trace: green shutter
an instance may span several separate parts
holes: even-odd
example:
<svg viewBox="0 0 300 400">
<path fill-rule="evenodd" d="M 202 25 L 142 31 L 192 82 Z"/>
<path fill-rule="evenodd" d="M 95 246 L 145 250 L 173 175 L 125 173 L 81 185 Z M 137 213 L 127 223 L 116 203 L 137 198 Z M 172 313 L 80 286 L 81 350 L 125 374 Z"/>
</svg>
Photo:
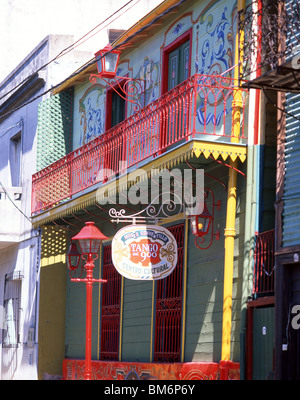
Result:
<svg viewBox="0 0 300 400">
<path fill-rule="evenodd" d="M 170 90 L 189 77 L 189 57 L 190 43 L 188 40 L 169 54 L 168 78 L 168 90 Z"/>
<path fill-rule="evenodd" d="M 112 96 L 112 110 L 111 127 L 112 127 L 123 121 L 125 118 L 125 100 L 122 96 L 123 96 L 123 94 L 119 94 L 113 91 Z"/>
<path fill-rule="evenodd" d="M 40 103 L 38 113 L 37 142 L 37 171 L 38 171 L 68 154 L 72 150 L 73 102 L 73 89 L 70 89 L 63 92 L 59 93 Z"/>
</svg>

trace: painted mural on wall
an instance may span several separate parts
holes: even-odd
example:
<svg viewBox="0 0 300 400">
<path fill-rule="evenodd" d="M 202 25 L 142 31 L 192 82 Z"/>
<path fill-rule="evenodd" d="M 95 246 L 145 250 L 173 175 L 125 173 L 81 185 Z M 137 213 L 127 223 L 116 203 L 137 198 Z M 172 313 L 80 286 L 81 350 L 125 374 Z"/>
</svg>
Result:
<svg viewBox="0 0 300 400">
<path fill-rule="evenodd" d="M 101 102 L 101 97 L 103 96 L 104 90 L 103 86 L 97 84 L 89 87 L 83 95 L 79 102 L 80 126 L 79 143 L 79 147 L 87 143 L 103 133 L 104 131 L 104 109 L 100 106 Z"/>
<path fill-rule="evenodd" d="M 235 11 L 235 5 L 231 10 L 227 4 L 224 8 L 212 10 L 208 7 L 207 11 L 200 15 L 196 24 L 195 73 L 207 75 L 222 75 L 227 78 L 231 78 L 233 72 L 232 68 L 234 64 L 234 33 L 233 28 L 236 14 Z M 223 132 L 224 118 L 230 114 L 231 110 L 231 104 L 232 98 L 224 108 L 224 102 L 223 95 L 216 97 L 215 93 L 207 98 L 199 93 L 197 104 L 197 118 L 200 126 L 208 125 L 210 124 L 215 127 L 220 127 L 219 132 Z M 205 111 L 205 103 L 208 100 L 211 110 L 207 106 Z M 229 81 L 224 80 L 224 86 L 228 85 Z M 225 124 L 231 129 L 231 123 Z M 225 133 L 230 135 L 231 131 L 227 130 Z M 213 110 L 217 104 L 217 111 Z"/>
<path fill-rule="evenodd" d="M 236 1 L 223 2 L 212 0 L 204 8 L 185 12 L 170 26 L 166 29 L 163 35 L 154 36 L 152 41 L 147 42 L 148 47 L 143 49 L 147 55 L 142 58 L 142 47 L 135 49 L 130 53 L 130 57 L 120 64 L 117 74 L 121 76 L 130 76 L 143 82 L 144 91 L 140 97 L 135 99 L 141 109 L 159 98 L 161 91 L 162 67 L 161 62 L 162 49 L 178 38 L 189 29 L 193 28 L 193 38 L 191 58 L 191 75 L 198 74 L 208 75 L 221 74 L 229 78 L 233 76 L 234 56 L 234 44 L 236 20 Z M 73 150 L 89 142 L 105 132 L 105 83 L 100 81 L 94 85 L 84 86 L 76 99 L 80 116 L 74 121 L 74 131 Z M 224 107 L 223 94 L 216 98 L 215 94 L 211 93 L 205 98 L 205 94 L 199 90 L 197 101 L 197 131 L 202 132 L 214 129 L 213 135 L 206 139 L 214 140 L 224 136 L 224 126 L 226 125 L 226 135 L 231 136 L 231 106 L 232 98 Z M 133 116 L 136 112 L 134 103 L 126 102 L 126 117 Z M 134 148 L 130 148 L 128 156 L 136 154 L 136 146 L 146 146 L 146 141 L 139 137 L 139 141 L 134 143 Z M 155 137 L 151 137 L 152 148 L 156 148 Z M 224 87 L 230 81 L 224 81 Z M 205 140 L 205 135 L 201 134 L 201 138 Z"/>
<path fill-rule="evenodd" d="M 139 102 L 141 107 L 143 107 L 155 100 L 159 97 L 159 76 L 160 71 L 159 66 L 159 62 L 149 58 L 150 57 L 145 57 L 143 63 L 140 67 L 136 78 L 144 81 L 144 92 L 141 97 Z"/>
</svg>

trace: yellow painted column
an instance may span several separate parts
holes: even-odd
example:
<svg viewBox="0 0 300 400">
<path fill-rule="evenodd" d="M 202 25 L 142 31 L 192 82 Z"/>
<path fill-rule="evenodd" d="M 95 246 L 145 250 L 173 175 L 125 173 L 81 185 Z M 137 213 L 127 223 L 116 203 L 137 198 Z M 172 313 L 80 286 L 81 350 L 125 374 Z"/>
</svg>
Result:
<svg viewBox="0 0 300 400">
<path fill-rule="evenodd" d="M 228 193 L 227 204 L 227 211 L 224 246 L 225 246 L 224 275 L 223 300 L 223 311 L 222 334 L 222 351 L 221 360 L 225 361 L 230 359 L 231 324 L 232 314 L 232 293 L 233 273 L 234 251 L 234 241 L 236 232 L 235 228 L 236 206 L 236 186 L 237 174 L 234 169 L 230 168 L 229 173 Z M 235 163 L 231 162 L 231 166 L 235 168 Z"/>
<path fill-rule="evenodd" d="M 228 188 L 226 224 L 224 235 L 225 236 L 224 243 L 225 252 L 224 261 L 224 275 L 223 298 L 222 338 L 221 361 L 230 361 L 232 314 L 232 292 L 233 278 L 234 256 L 234 243 L 236 232 L 235 228 L 236 210 L 237 182 L 237 173 L 236 169 L 237 165 L 237 161 L 231 161 L 230 162 Z M 242 93 L 236 89 L 233 101 L 233 116 L 232 114 L 233 123 L 232 142 L 239 143 L 242 100 Z M 239 75 L 239 41 L 243 42 L 243 33 L 237 32 L 236 37 L 235 60 L 236 67 L 234 72 L 235 84 L 238 87 L 239 78 L 238 73 Z M 238 0 L 238 10 L 241 10 L 245 5 L 245 0 Z"/>
</svg>

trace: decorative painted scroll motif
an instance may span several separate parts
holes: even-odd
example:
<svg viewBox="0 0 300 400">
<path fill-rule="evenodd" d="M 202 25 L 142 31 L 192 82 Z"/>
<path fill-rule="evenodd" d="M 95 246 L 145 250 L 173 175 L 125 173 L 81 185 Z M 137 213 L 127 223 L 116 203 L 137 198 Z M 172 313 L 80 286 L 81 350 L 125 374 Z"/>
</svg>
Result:
<svg viewBox="0 0 300 400">
<path fill-rule="evenodd" d="M 99 85 L 93 85 L 87 89 L 83 96 L 79 101 L 80 124 L 80 128 L 79 147 L 89 142 L 94 139 L 98 136 L 104 133 L 104 109 L 101 108 L 100 100 L 104 93 L 104 88 Z"/>
</svg>

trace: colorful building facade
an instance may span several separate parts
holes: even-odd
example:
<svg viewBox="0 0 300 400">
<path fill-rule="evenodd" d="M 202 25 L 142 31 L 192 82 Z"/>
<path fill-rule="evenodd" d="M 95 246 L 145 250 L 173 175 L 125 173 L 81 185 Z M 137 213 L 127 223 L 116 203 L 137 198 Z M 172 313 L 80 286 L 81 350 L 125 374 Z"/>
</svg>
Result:
<svg viewBox="0 0 300 400">
<path fill-rule="evenodd" d="M 262 188 L 266 194 L 273 186 L 273 194 L 268 196 L 274 205 L 273 213 L 268 216 L 269 223 L 273 221 L 273 229 L 266 232 L 259 230 L 254 268 L 255 286 L 263 288 L 248 303 L 248 350 L 247 355 L 250 362 L 246 371 L 249 378 L 255 379 L 254 369 L 261 370 L 257 373 L 270 379 L 299 379 L 299 326 L 298 322 L 299 286 L 299 242 L 298 183 L 297 172 L 299 168 L 298 156 L 299 130 L 299 20 L 300 10 L 298 1 L 288 0 L 282 2 L 254 1 L 249 3 L 240 15 L 240 23 L 245 29 L 245 37 L 248 43 L 244 50 L 243 58 L 244 62 L 243 85 L 256 93 L 260 105 L 263 106 L 260 119 L 267 122 L 265 133 L 265 157 L 268 144 L 269 146 L 268 166 L 273 165 L 273 183 L 265 178 Z M 262 359 L 268 354 L 268 371 L 264 369 Z M 255 353 L 255 347 L 259 348 L 261 358 Z M 268 197 L 262 205 L 266 205 Z"/>
<path fill-rule="evenodd" d="M 94 276 L 108 280 L 93 288 L 92 351 L 93 379 L 142 379 L 150 375 L 160 379 L 239 379 L 243 347 L 239 335 L 245 328 L 243 299 L 248 297 L 249 290 L 245 281 L 245 251 L 246 235 L 254 237 L 255 226 L 245 225 L 246 200 L 249 195 L 247 168 L 247 145 L 249 136 L 253 145 L 253 125 L 248 122 L 249 91 L 238 86 L 238 9 L 242 5 L 233 1 L 191 1 L 166 0 L 120 36 L 110 45 L 121 52 L 116 79 L 108 84 L 104 79 L 90 77 L 97 74 L 95 59 L 71 76 L 40 106 L 38 130 L 38 172 L 32 176 L 32 219 L 34 226 L 42 228 L 41 277 L 39 327 L 39 345 L 40 375 L 51 367 L 53 372 L 60 362 L 64 379 L 79 379 L 83 377 L 85 350 L 85 286 L 69 280 L 66 257 L 71 239 L 90 220 L 108 237 L 103 243 L 94 270 Z M 136 280 L 120 275 L 113 266 L 112 239 L 122 227 L 140 222 L 139 218 L 164 227 L 175 237 L 177 245 L 177 265 L 169 276 L 156 280 Z M 191 215 L 202 215 L 205 204 L 212 219 L 206 236 L 192 234 Z M 194 196 L 198 208 L 189 213 L 188 199 Z M 187 177 L 191 190 L 186 198 L 183 191 Z M 176 202 L 177 196 L 183 193 L 182 202 Z"/>
</svg>

